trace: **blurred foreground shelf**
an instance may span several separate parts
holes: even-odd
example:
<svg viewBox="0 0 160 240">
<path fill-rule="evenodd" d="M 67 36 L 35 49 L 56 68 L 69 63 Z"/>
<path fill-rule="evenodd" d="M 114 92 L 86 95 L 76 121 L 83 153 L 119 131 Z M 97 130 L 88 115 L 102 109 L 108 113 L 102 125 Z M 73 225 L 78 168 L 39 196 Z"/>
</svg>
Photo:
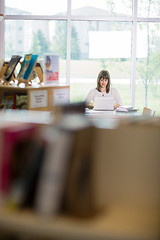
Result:
<svg viewBox="0 0 160 240">
<path fill-rule="evenodd" d="M 3 123 L 8 124 L 12 124 L 13 122 L 18 123 L 28 123 L 45 124 L 49 124 L 53 123 L 54 117 L 52 112 L 50 111 L 42 111 L 24 110 L 15 110 L 7 109 L 9 110 L 0 111 L 0 122 Z"/>
<path fill-rule="evenodd" d="M 111 239 L 118 240 L 122 239 L 125 240 L 143 240 L 141 239 L 149 240 L 147 239 L 153 240 L 160 239 L 158 223 L 157 219 L 158 215 L 154 208 L 146 211 L 146 209 L 140 209 L 123 206 L 113 206 L 101 214 L 93 218 L 89 219 L 81 219 L 65 216 L 56 216 L 55 218 L 51 217 L 45 218 L 36 214 L 31 211 L 25 211 L 11 212 L 8 210 L 1 208 L 0 211 L 0 233 L 6 232 L 12 234 L 16 236 L 25 236 L 25 239 L 42 239 L 77 240 L 91 240 L 89 239 L 96 240 L 113 240 Z"/>
</svg>

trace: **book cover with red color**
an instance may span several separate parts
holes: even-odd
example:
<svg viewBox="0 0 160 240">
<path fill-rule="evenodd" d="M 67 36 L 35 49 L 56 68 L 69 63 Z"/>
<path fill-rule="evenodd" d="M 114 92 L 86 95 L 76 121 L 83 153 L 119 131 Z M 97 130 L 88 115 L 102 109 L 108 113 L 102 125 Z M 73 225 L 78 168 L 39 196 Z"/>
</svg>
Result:
<svg viewBox="0 0 160 240">
<path fill-rule="evenodd" d="M 58 55 L 50 54 L 45 54 L 44 57 L 44 80 L 45 84 L 52 84 L 56 83 L 56 85 L 59 81 L 59 57 Z"/>
<path fill-rule="evenodd" d="M 23 123 L 19 123 L 18 125 L 14 125 L 10 127 L 6 127 L 1 129 L 1 133 L 0 138 L 1 136 L 0 143 L 1 141 L 0 161 L 0 190 L 1 194 L 5 196 L 9 190 L 9 189 L 11 182 L 11 170 L 13 166 L 14 156 L 13 158 L 14 149 L 16 148 L 17 144 L 23 141 L 31 140 L 34 136 L 36 131 L 36 126 L 35 124 Z M 25 162 L 23 166 L 24 168 L 25 166 Z M 17 168 L 20 166 L 16 166 Z"/>
</svg>

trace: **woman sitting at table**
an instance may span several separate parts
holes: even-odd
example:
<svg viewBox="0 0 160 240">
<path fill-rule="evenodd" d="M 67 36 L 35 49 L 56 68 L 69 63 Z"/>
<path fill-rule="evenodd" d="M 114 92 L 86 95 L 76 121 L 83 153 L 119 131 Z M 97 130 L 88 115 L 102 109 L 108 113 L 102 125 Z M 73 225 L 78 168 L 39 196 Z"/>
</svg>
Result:
<svg viewBox="0 0 160 240">
<path fill-rule="evenodd" d="M 93 89 L 90 90 L 87 96 L 85 102 L 86 100 L 87 107 L 92 108 L 94 104 L 94 98 L 97 97 L 110 97 L 114 98 L 115 103 L 114 106 L 115 110 L 118 106 L 123 105 L 121 98 L 116 88 L 111 87 L 110 75 L 108 71 L 106 70 L 101 70 L 98 75 L 97 80 L 97 87 Z"/>
</svg>

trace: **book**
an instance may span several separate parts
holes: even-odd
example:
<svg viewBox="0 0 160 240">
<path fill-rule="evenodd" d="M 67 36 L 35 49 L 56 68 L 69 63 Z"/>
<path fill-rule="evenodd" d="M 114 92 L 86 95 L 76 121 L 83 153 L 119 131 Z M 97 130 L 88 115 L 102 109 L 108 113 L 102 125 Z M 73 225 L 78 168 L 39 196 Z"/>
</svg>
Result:
<svg viewBox="0 0 160 240">
<path fill-rule="evenodd" d="M 133 107 L 133 106 L 122 105 L 122 106 L 117 107 L 116 112 L 127 112 L 138 111 L 138 109 Z"/>
<path fill-rule="evenodd" d="M 16 109 L 16 94 L 12 94 L 7 92 L 3 92 L 5 93 L 3 94 L 1 104 L 3 104 L 5 110 L 6 109 Z"/>
<path fill-rule="evenodd" d="M 13 55 L 8 63 L 8 64 L 4 73 L 3 78 L 4 80 L 9 81 L 11 80 L 11 77 L 14 72 L 15 69 L 17 65 L 21 58 L 21 56 L 17 55 Z"/>
<path fill-rule="evenodd" d="M 4 196 L 8 193 L 12 177 L 11 176 L 12 169 L 13 163 L 13 153 L 15 148 L 18 143 L 25 140 L 26 142 L 27 138 L 30 142 L 35 133 L 36 129 L 36 128 L 35 124 L 22 123 L 18 123 L 10 127 L 2 128 L 0 138 L 1 143 L 0 160 L 1 158 L 0 165 L 0 191 Z"/>
<path fill-rule="evenodd" d="M 67 177 L 66 186 L 64 194 L 64 199 L 63 206 L 64 210 L 67 214 L 76 216 L 77 217 L 89 217 L 94 215 L 99 209 L 99 203 L 95 203 L 94 194 L 95 189 L 93 189 L 94 184 L 93 184 L 96 180 L 94 182 L 93 175 L 93 168 L 94 164 L 93 159 L 93 150 L 92 146 L 94 138 L 94 126 L 86 126 L 85 128 L 78 129 L 73 132 L 74 143 L 72 151 L 72 157 L 70 161 L 69 169 Z"/>
<path fill-rule="evenodd" d="M 71 144 L 68 165 L 65 173 L 66 177 L 64 191 L 62 196 L 63 198 L 61 211 L 62 211 L 70 215 L 73 215 L 77 217 L 90 217 L 94 215 L 101 210 L 106 204 L 105 200 L 102 196 L 98 198 L 99 190 L 100 187 L 101 191 L 101 195 L 103 195 L 102 192 L 104 192 L 104 182 L 99 171 L 99 167 L 95 167 L 97 159 L 94 159 L 94 152 L 96 148 L 95 143 L 94 145 L 96 134 L 96 127 L 92 125 L 90 121 L 84 115 L 80 110 L 79 114 L 76 109 L 71 106 L 70 112 L 67 106 L 67 111 L 63 111 L 62 117 L 57 124 L 60 128 L 69 131 Z M 99 173 L 98 178 L 94 179 L 96 168 Z"/>
<path fill-rule="evenodd" d="M 23 75 L 23 79 L 25 80 L 29 80 L 29 79 L 31 75 L 37 60 L 38 56 L 39 55 L 32 55 L 27 68 L 26 69 L 25 73 Z"/>
<path fill-rule="evenodd" d="M 74 148 L 75 135 L 74 133 L 75 129 L 81 129 L 89 125 L 88 119 L 84 117 L 82 113 L 78 114 L 75 108 L 76 113 L 73 112 L 73 106 L 70 110 L 67 106 L 66 114 L 63 108 L 62 113 L 62 117 L 59 116 L 59 119 L 56 124 L 52 127 L 45 128 L 42 134 L 42 138 L 46 143 L 46 151 L 40 175 L 35 202 L 35 208 L 38 213 L 48 215 L 57 215 L 62 209 L 66 185 L 67 179 L 70 172 L 70 164 Z M 71 109 L 72 114 L 68 114 L 68 110 L 70 112 Z"/>
<path fill-rule="evenodd" d="M 40 172 L 37 190 L 35 196 L 35 209 L 37 213 L 42 214 L 48 216 L 53 216 L 58 214 L 61 208 L 62 202 L 62 197 L 64 193 L 64 189 L 66 181 L 67 172 L 69 160 L 70 153 L 72 145 L 72 139 L 68 131 L 59 130 L 56 128 L 49 128 L 45 130 L 45 134 L 44 138 L 46 143 L 46 148 L 42 167 Z"/>
<path fill-rule="evenodd" d="M 58 83 L 59 81 L 59 57 L 58 55 L 50 54 L 45 54 L 44 57 L 44 80 L 45 84 L 49 84 Z"/>
<path fill-rule="evenodd" d="M 28 207 L 33 207 L 36 189 L 37 188 L 37 184 L 39 177 L 39 173 L 43 162 L 45 150 L 45 146 L 40 141 L 36 139 L 32 139 L 32 140 L 27 139 L 27 141 L 25 140 L 18 143 L 14 149 L 14 161 L 12 171 L 12 179 L 10 188 L 6 203 L 6 206 L 13 209 Z M 24 166 L 25 163 L 25 168 Z"/>
<path fill-rule="evenodd" d="M 16 109 L 20 109 L 27 110 L 28 102 L 28 98 L 27 94 L 16 94 Z"/>
<path fill-rule="evenodd" d="M 28 100 L 27 94 L 18 94 L 14 93 L 14 94 L 6 92 L 4 92 L 1 103 L 3 105 L 4 109 L 22 109 L 27 110 L 27 105 L 28 103 L 27 98 Z"/>
<path fill-rule="evenodd" d="M 27 68 L 28 68 L 30 60 L 31 60 L 32 54 L 26 54 L 24 57 L 24 59 L 21 65 L 20 71 L 19 72 L 17 76 L 17 79 L 21 79 L 22 78 L 23 79 L 24 78 L 24 74 L 25 74 Z"/>
</svg>

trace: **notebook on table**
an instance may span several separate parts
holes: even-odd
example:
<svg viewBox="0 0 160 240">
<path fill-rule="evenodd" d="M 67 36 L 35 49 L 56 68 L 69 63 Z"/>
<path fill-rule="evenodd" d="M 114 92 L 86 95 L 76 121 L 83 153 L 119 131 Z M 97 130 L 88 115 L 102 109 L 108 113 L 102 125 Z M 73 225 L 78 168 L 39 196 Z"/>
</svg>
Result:
<svg viewBox="0 0 160 240">
<path fill-rule="evenodd" d="M 112 98 L 104 97 L 98 98 L 100 97 L 95 97 L 94 100 L 94 110 L 101 110 L 105 111 L 106 110 L 110 111 L 114 110 L 114 99 Z"/>
</svg>

